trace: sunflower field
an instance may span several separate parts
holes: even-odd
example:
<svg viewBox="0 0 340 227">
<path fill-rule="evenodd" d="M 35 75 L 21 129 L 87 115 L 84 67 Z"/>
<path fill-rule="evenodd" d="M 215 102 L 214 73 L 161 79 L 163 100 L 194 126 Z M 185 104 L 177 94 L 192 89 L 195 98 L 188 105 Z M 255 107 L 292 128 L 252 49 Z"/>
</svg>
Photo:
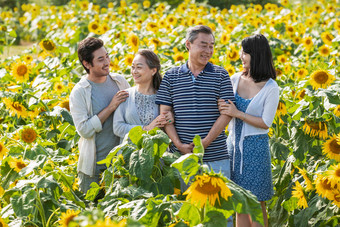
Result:
<svg viewBox="0 0 340 227">
<path fill-rule="evenodd" d="M 85 72 L 77 58 L 77 42 L 89 36 L 99 37 L 103 40 L 111 58 L 110 71 L 123 74 L 133 87 L 130 68 L 134 55 L 138 49 L 147 48 L 154 50 L 161 59 L 163 73 L 173 66 L 183 64 L 188 56 L 184 43 L 186 29 L 191 26 L 202 24 L 210 26 L 215 34 L 215 52 L 211 62 L 226 68 L 230 75 L 243 70 L 239 56 L 241 39 L 256 33 L 262 33 L 268 38 L 272 50 L 280 88 L 280 101 L 275 119 L 269 133 L 275 194 L 267 204 L 270 226 L 339 226 L 340 212 L 340 8 L 339 0 L 322 0 L 301 3 L 297 1 L 281 0 L 280 4 L 250 5 L 234 5 L 224 10 L 190 0 L 186 0 L 175 8 L 163 1 L 152 6 L 148 0 L 129 4 L 124 1 L 101 7 L 86 0 L 73 0 L 64 6 L 40 6 L 32 4 L 25 4 L 13 10 L 0 9 L 0 54 L 18 38 L 34 42 L 33 46 L 21 54 L 0 61 L 0 226 L 193 226 L 201 224 L 205 226 L 219 226 L 235 212 L 251 213 L 253 220 L 263 223 L 261 208 L 254 195 L 201 164 L 203 151 L 199 137 L 194 139 L 195 149 L 193 154 L 180 157 L 166 152 L 170 139 L 160 130 L 144 131 L 137 127 L 129 132 L 130 140 L 113 149 L 106 159 L 101 162 L 110 167 L 103 173 L 100 185 L 94 184 L 86 195 L 79 191 L 76 171 L 79 152 L 77 145 L 79 138 L 70 114 L 68 98 L 71 90 Z M 183 195 L 180 191 L 180 178 L 187 182 L 195 176 L 194 181 Z M 102 194 L 102 199 L 96 200 L 97 194 Z"/>
</svg>

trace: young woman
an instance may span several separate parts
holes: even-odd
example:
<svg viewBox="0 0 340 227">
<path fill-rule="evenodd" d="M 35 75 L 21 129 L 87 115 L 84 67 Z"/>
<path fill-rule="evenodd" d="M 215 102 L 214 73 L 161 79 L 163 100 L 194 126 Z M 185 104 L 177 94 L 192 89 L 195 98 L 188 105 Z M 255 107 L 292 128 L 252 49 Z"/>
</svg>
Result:
<svg viewBox="0 0 340 227">
<path fill-rule="evenodd" d="M 172 113 L 170 112 L 159 113 L 159 106 L 155 103 L 156 93 L 159 88 L 162 78 L 160 72 L 160 61 L 157 55 L 150 50 L 139 50 L 135 57 L 132 64 L 131 71 L 134 81 L 135 86 L 131 88 L 127 89 L 129 96 L 127 100 L 119 105 L 114 114 L 113 123 L 113 130 L 116 135 L 120 137 L 120 141 L 122 141 L 125 135 L 135 126 L 142 126 L 144 130 L 150 130 L 156 127 L 164 127 L 165 124 L 172 124 L 174 121 Z"/>
<path fill-rule="evenodd" d="M 268 222 L 265 201 L 271 199 L 273 192 L 271 168 L 271 160 L 269 148 L 269 139 L 267 134 L 275 116 L 279 99 L 279 88 L 277 84 L 274 80 L 276 77 L 270 47 L 266 38 L 263 35 L 259 34 L 242 39 L 242 50 L 240 56 L 243 65 L 244 71 L 231 77 L 236 101 L 236 105 L 229 100 L 226 102 L 220 99 L 219 104 L 220 113 L 233 117 L 228 127 L 229 135 L 227 140 L 228 150 L 232 157 L 231 178 L 233 181 L 256 195 L 261 204 L 265 226 L 268 226 Z M 248 214 L 236 214 L 236 226 L 261 226 L 258 222 L 253 222 Z"/>
</svg>

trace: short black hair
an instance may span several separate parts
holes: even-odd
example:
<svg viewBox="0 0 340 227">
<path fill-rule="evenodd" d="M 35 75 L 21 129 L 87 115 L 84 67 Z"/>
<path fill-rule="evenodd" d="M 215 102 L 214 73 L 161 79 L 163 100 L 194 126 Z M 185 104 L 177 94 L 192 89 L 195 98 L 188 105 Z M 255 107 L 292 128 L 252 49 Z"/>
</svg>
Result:
<svg viewBox="0 0 340 227">
<path fill-rule="evenodd" d="M 250 75 L 256 83 L 270 79 L 268 78 L 276 79 L 276 71 L 275 71 L 270 47 L 268 41 L 264 35 L 260 34 L 257 34 L 243 39 L 241 44 L 244 52 L 251 56 L 250 63 Z M 248 73 L 247 71 L 243 73 Z"/>
<path fill-rule="evenodd" d="M 80 61 L 87 73 L 89 73 L 89 70 L 84 66 L 83 61 L 84 60 L 92 65 L 93 57 L 94 59 L 93 52 L 101 48 L 104 44 L 102 40 L 97 38 L 91 37 L 89 37 L 79 42 L 78 47 L 78 57 Z"/>
</svg>

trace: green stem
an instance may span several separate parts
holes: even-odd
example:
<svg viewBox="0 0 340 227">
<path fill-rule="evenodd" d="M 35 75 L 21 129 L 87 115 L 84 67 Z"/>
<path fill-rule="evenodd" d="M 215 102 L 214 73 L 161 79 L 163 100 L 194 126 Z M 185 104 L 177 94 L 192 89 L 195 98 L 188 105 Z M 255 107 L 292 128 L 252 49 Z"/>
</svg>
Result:
<svg viewBox="0 0 340 227">
<path fill-rule="evenodd" d="M 60 210 L 60 207 L 55 210 L 54 211 L 50 216 L 46 224 L 46 227 L 49 227 L 50 225 L 50 221 L 51 223 L 52 217 L 55 216 L 53 215 L 57 213 L 56 212 Z"/>
</svg>

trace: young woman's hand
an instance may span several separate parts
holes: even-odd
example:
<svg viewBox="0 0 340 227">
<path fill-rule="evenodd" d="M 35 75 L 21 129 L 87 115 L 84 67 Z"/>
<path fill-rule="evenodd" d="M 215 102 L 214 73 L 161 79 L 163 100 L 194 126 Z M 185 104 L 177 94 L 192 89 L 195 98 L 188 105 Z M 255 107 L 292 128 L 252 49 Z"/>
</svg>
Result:
<svg viewBox="0 0 340 227">
<path fill-rule="evenodd" d="M 218 101 L 218 105 L 220 113 L 220 114 L 227 115 L 233 117 L 239 117 L 242 112 L 238 110 L 234 103 L 230 100 L 229 99 L 227 104 L 223 99 L 219 99 Z"/>
</svg>

